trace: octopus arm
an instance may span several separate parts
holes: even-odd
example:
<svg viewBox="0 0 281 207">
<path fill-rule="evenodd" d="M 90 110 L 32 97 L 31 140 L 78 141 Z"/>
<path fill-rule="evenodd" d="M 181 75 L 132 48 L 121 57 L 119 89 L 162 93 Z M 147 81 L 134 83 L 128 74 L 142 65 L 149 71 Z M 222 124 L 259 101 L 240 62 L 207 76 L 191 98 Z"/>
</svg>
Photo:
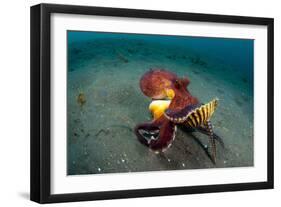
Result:
<svg viewBox="0 0 281 207">
<path fill-rule="evenodd" d="M 151 122 L 148 122 L 139 124 L 135 127 L 134 131 L 139 141 L 143 144 L 149 147 L 152 139 L 158 139 L 159 135 L 159 133 L 160 129 L 158 124 Z"/>
<path fill-rule="evenodd" d="M 223 140 L 220 136 L 215 133 L 213 135 L 215 140 L 217 140 L 224 149 L 225 147 Z M 208 135 L 210 134 L 208 133 L 207 129 L 203 126 L 196 128 L 197 131 L 203 134 Z"/>
<path fill-rule="evenodd" d="M 164 151 L 171 146 L 171 144 L 175 138 L 176 130 L 176 125 L 168 120 L 167 120 L 161 125 L 159 133 L 159 138 L 151 141 L 150 148 L 155 151 L 157 152 L 162 151 Z"/>
<path fill-rule="evenodd" d="M 176 110 L 168 109 L 166 110 L 164 114 L 166 118 L 173 122 L 177 124 L 184 123 L 187 119 L 190 113 L 200 105 L 197 104 L 195 105 L 189 105 L 180 110 L 174 111 Z"/>
<path fill-rule="evenodd" d="M 135 133 L 139 141 L 143 144 L 147 146 L 151 149 L 156 152 L 163 151 L 169 147 L 174 139 L 175 138 L 176 128 L 175 124 L 166 119 L 162 119 L 161 123 L 159 121 L 143 123 L 136 126 L 135 129 Z"/>
</svg>

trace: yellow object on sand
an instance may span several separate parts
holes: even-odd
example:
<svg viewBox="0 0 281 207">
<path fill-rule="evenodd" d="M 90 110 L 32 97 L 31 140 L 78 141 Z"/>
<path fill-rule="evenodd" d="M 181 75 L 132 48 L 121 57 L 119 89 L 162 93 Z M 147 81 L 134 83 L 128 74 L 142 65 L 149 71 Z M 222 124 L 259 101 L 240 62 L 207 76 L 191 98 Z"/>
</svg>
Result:
<svg viewBox="0 0 281 207">
<path fill-rule="evenodd" d="M 153 100 L 149 106 L 149 109 L 152 114 L 152 115 L 154 119 L 155 120 L 162 116 L 167 108 L 168 108 L 171 102 L 171 100 L 154 100 L 154 102 Z"/>
</svg>

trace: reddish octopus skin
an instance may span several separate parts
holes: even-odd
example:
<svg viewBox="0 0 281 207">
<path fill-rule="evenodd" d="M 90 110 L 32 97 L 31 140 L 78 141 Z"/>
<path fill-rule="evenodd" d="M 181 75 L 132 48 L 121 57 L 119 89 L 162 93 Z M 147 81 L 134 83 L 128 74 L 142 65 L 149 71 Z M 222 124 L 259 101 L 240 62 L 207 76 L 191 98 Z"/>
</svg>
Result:
<svg viewBox="0 0 281 207">
<path fill-rule="evenodd" d="M 173 73 L 162 69 L 151 69 L 143 75 L 140 80 L 140 88 L 144 95 L 145 95 L 153 99 L 162 99 L 166 97 L 165 90 L 165 89 L 170 88 L 172 84 L 172 80 L 174 80 L 178 77 Z"/>
<path fill-rule="evenodd" d="M 174 73 L 167 71 L 163 69 L 152 69 L 145 73 L 140 80 L 140 87 L 143 93 L 147 96 L 153 99 L 161 99 L 166 98 L 165 89 L 171 89 L 174 91 L 175 95 L 171 102 L 168 109 L 175 111 L 179 111 L 184 108 L 190 105 L 194 105 L 198 104 L 197 98 L 193 97 L 187 89 L 188 84 L 190 82 L 188 78 L 178 78 Z M 176 130 L 175 124 L 162 115 L 161 117 L 153 121 L 139 124 L 135 127 L 135 133 L 140 142 L 155 151 L 162 151 L 169 147 L 174 139 Z M 148 140 L 139 132 L 143 131 L 150 132 L 151 131 L 160 130 L 157 139 L 152 139 Z"/>
<path fill-rule="evenodd" d="M 135 133 L 140 142 L 156 152 L 163 151 L 169 147 L 169 146 L 172 142 L 175 136 L 176 131 L 176 127 L 174 123 L 168 120 L 165 116 L 161 116 L 160 118 L 156 120 L 151 122 L 147 122 L 140 124 L 138 124 L 135 128 Z M 153 130 L 159 130 L 159 138 L 155 140 L 152 139 L 149 141 L 142 136 L 139 131 L 144 130 L 148 131 Z"/>
</svg>

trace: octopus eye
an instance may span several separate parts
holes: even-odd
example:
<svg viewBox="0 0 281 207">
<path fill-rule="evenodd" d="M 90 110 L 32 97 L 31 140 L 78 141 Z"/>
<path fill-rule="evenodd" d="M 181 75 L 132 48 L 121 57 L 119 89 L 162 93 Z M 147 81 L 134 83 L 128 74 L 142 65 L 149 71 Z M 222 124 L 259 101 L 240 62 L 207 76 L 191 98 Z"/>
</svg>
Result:
<svg viewBox="0 0 281 207">
<path fill-rule="evenodd" d="M 175 86 L 178 90 L 181 86 L 181 84 L 178 79 L 177 81 L 176 79 L 175 84 Z"/>
</svg>

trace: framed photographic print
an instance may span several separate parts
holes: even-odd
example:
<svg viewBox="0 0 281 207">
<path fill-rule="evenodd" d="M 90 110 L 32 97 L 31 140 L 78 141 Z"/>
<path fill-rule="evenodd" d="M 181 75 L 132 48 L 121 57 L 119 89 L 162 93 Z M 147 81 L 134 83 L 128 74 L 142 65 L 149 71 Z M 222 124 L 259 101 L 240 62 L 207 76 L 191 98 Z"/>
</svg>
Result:
<svg viewBox="0 0 281 207">
<path fill-rule="evenodd" d="M 79 6 L 43 4 L 31 7 L 31 200 L 44 203 L 124 198 L 246 190 L 273 188 L 273 19 L 266 18 L 218 15 Z"/>
</svg>

